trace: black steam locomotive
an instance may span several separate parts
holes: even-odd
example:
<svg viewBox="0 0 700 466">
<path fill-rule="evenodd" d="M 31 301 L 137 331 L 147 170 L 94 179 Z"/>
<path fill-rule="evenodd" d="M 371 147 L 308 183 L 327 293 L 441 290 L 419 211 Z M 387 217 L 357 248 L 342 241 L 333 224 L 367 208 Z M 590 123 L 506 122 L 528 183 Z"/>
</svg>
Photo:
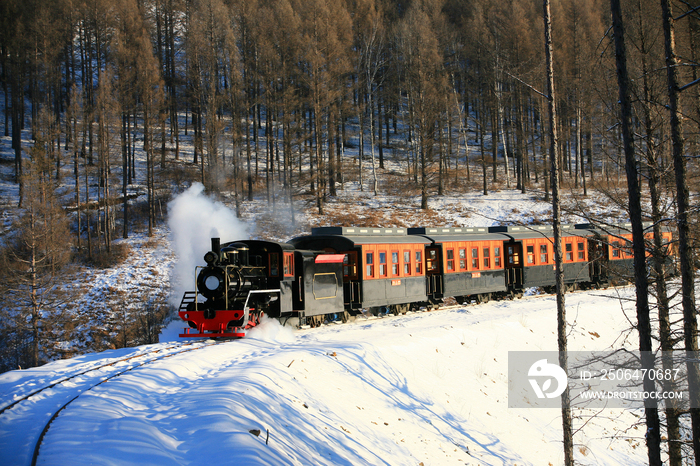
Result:
<svg viewBox="0 0 700 466">
<path fill-rule="evenodd" d="M 539 287 L 551 292 L 555 284 L 553 233 L 551 226 L 498 226 L 486 228 L 388 228 L 330 227 L 314 228 L 311 235 L 294 238 L 287 243 L 245 240 L 221 244 L 218 238 L 212 238 L 212 249 L 203 257 L 207 265 L 196 270 L 196 291 L 185 292 L 178 314 L 189 326 L 180 337 L 242 337 L 246 330 L 258 324 L 263 314 L 284 322 L 294 319 L 294 324 L 316 326 L 328 319 L 345 321 L 351 316 L 363 312 L 404 314 L 413 308 L 435 306 L 448 297 L 455 298 L 460 304 L 521 296 L 526 288 Z M 631 276 L 633 263 L 631 234 L 625 226 L 605 230 L 590 224 L 562 226 L 563 272 L 567 289 L 604 287 L 616 280 L 626 280 Z M 669 270 L 674 270 L 671 231 L 663 231 Z"/>
<path fill-rule="evenodd" d="M 185 292 L 180 307 L 179 316 L 190 325 L 180 337 L 240 337 L 245 335 L 245 330 L 258 324 L 262 315 L 278 318 L 300 317 L 304 320 L 328 313 L 327 309 L 343 309 L 342 282 L 342 264 L 344 255 L 297 249 L 290 244 L 264 241 L 248 240 L 220 244 L 220 238 L 212 238 L 212 250 L 205 254 L 204 259 L 207 265 L 196 270 L 196 291 Z"/>
</svg>

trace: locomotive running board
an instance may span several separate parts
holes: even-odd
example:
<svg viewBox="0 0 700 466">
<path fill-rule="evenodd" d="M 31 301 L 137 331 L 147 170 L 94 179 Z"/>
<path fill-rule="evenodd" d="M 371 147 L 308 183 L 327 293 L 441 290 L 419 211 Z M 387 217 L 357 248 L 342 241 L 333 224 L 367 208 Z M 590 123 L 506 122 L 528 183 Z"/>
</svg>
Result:
<svg viewBox="0 0 700 466">
<path fill-rule="evenodd" d="M 196 321 L 205 323 L 199 325 L 198 328 L 185 327 L 184 332 L 178 335 L 182 338 L 241 338 L 246 336 L 246 330 L 255 327 L 258 323 L 259 316 L 257 313 L 255 319 L 251 322 L 250 315 L 251 308 L 247 305 L 252 294 L 271 293 L 281 293 L 281 289 L 268 289 L 264 290 L 253 290 L 249 292 L 242 310 L 218 310 L 214 319 L 204 319 L 203 315 L 204 311 L 187 311 L 187 303 L 191 302 L 196 296 L 194 292 L 186 292 L 179 310 L 179 317 L 186 321 L 190 320 L 189 314 L 197 315 Z M 242 319 L 243 319 L 243 325 L 239 327 L 234 327 L 231 331 L 227 331 L 227 325 L 229 321 Z"/>
<path fill-rule="evenodd" d="M 189 327 L 184 328 L 185 333 L 180 333 L 178 337 L 185 338 L 189 337 L 194 338 L 241 338 L 245 336 L 245 333 L 232 333 L 228 332 L 224 333 L 220 332 L 216 333 L 192 333 L 189 331 L 197 331 L 197 329 L 193 329 Z"/>
<path fill-rule="evenodd" d="M 241 319 L 244 311 L 218 310 L 214 319 L 204 319 L 204 311 L 183 311 L 179 312 L 180 318 L 186 321 L 190 320 L 199 323 L 196 328 L 190 327 L 185 327 L 184 332 L 178 335 L 182 338 L 224 338 L 241 337 L 245 335 L 237 332 L 238 328 L 233 331 L 227 331 L 228 321 Z"/>
</svg>

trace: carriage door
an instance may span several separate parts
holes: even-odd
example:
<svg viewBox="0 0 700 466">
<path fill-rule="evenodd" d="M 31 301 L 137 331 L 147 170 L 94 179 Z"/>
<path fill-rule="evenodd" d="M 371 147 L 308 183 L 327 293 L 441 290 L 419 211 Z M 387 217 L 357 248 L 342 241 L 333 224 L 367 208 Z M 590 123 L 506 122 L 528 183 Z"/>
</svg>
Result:
<svg viewBox="0 0 700 466">
<path fill-rule="evenodd" d="M 608 259 L 607 254 L 607 245 L 597 239 L 588 238 L 588 249 L 589 269 L 591 280 L 595 277 L 599 278 L 603 278 L 607 277 Z"/>
<path fill-rule="evenodd" d="M 361 309 L 361 299 L 359 275 L 360 267 L 358 267 L 358 251 L 346 251 L 342 252 L 345 256 L 343 267 L 343 281 L 345 305 L 346 309 Z"/>
<path fill-rule="evenodd" d="M 426 264 L 427 288 L 427 293 L 429 297 L 439 298 L 442 297 L 443 289 L 441 259 L 441 247 L 430 247 L 426 249 Z"/>
<path fill-rule="evenodd" d="M 507 275 L 507 285 L 510 287 L 522 287 L 523 283 L 523 270 L 522 247 L 522 243 L 511 242 L 505 244 L 506 260 L 505 266 Z"/>
</svg>

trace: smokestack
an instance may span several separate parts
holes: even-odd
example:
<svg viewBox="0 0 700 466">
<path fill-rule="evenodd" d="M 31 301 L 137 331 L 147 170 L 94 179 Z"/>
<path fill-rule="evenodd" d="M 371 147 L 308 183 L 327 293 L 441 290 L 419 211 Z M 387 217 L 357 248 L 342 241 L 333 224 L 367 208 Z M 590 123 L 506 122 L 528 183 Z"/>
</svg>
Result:
<svg viewBox="0 0 700 466">
<path fill-rule="evenodd" d="M 212 246 L 211 250 L 216 254 L 217 258 L 220 258 L 221 254 L 220 242 L 220 238 L 211 238 L 211 246 Z"/>
</svg>

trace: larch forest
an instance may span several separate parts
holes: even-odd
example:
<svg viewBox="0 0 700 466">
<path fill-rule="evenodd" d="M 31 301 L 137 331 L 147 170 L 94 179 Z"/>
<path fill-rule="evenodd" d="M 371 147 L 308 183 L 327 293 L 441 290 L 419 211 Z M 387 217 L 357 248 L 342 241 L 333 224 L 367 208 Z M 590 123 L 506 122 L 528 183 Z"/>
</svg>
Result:
<svg viewBox="0 0 700 466">
<path fill-rule="evenodd" d="M 209 195 L 225 200 L 238 215 L 254 200 L 292 212 L 307 208 L 323 219 L 325 206 L 350 185 L 378 196 L 398 191 L 416 200 L 416 210 L 429 211 L 429 200 L 443 195 L 516 189 L 559 207 L 559 197 L 565 197 L 567 210 L 592 222 L 607 223 L 585 207 L 602 199 L 642 234 L 642 225 L 653 225 L 653 240 L 635 250 L 640 348 L 698 351 L 694 284 L 698 238 L 698 154 L 700 146 L 700 3 L 682 0 L 182 0 L 3 0 L 0 4 L 0 78 L 3 181 L 13 187 L 2 200 L 4 226 L 0 238 L 0 288 L 5 304 L 0 310 L 0 371 L 25 368 L 82 352 L 157 342 L 156 326 L 170 311 L 164 300 L 147 303 L 138 318 L 125 318 L 107 330 L 94 324 L 79 350 L 56 343 L 75 339 L 77 314 L 57 311 L 81 290 L 58 286 L 79 267 L 104 268 L 122 260 L 130 253 L 121 240 L 141 231 L 150 236 L 163 224 L 168 201 L 192 183 L 201 182 Z M 649 463 L 660 464 L 660 451 L 672 466 L 700 462 L 700 412 L 667 405 L 664 411 L 647 405 Z M 659 240 L 661 226 L 676 230 L 674 248 L 679 253 L 682 306 L 674 315 L 661 265 L 666 246 Z M 403 226 L 398 218 L 393 224 L 375 225 L 371 215 L 362 220 L 369 226 Z M 687 377 L 696 384 L 700 377 L 690 364 Z M 326 216 L 327 224 L 340 224 L 347 219 Z"/>
</svg>

